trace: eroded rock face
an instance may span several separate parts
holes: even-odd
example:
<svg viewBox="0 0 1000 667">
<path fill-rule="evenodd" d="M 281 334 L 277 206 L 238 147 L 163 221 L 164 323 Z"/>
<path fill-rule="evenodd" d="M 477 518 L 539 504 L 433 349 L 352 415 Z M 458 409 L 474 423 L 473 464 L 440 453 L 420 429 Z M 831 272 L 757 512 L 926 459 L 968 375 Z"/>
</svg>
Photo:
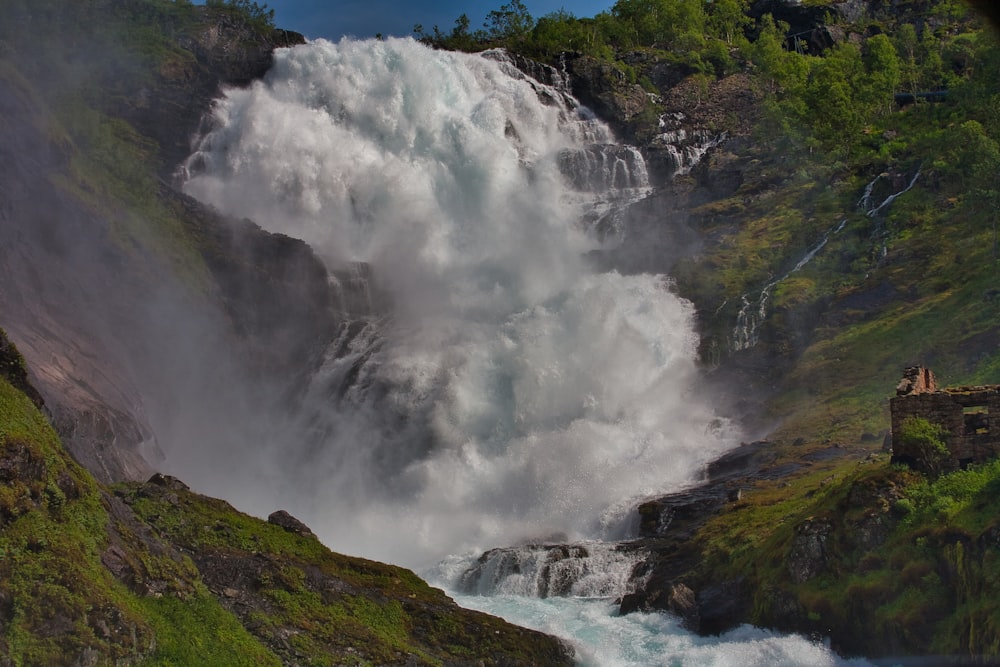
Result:
<svg viewBox="0 0 1000 667">
<path fill-rule="evenodd" d="M 788 557 L 787 566 L 790 578 L 796 583 L 800 584 L 810 580 L 823 572 L 827 565 L 827 543 L 833 531 L 833 526 L 828 520 L 818 519 L 807 519 L 797 526 L 795 530 L 795 536 Z"/>
<path fill-rule="evenodd" d="M 68 149 L 46 133 L 47 112 L 21 85 L 0 75 L 0 113 L 7 121 L 0 126 L 0 180 L 6 185 L 0 192 L 0 282 L 0 307 L 8 333 L 28 362 L 30 376 L 71 451 L 103 480 L 148 476 L 149 470 L 127 452 L 140 444 L 147 429 L 142 420 L 141 400 L 121 362 L 121 354 L 102 335 L 112 321 L 134 322 L 134 299 L 123 297 L 131 290 L 120 281 L 120 274 L 128 259 L 113 246 L 105 245 L 112 221 L 95 215 L 93 209 L 63 190 L 54 190 L 50 179 L 69 172 Z M 87 283 L 97 286 L 97 294 L 80 288 Z M 123 298 L 110 304 L 109 296 Z M 120 309 L 116 318 L 109 317 L 115 309 Z"/>
<path fill-rule="evenodd" d="M 647 93 L 638 85 L 627 81 L 622 72 L 606 62 L 587 56 L 579 56 L 566 59 L 566 69 L 571 76 L 572 92 L 579 100 L 612 126 L 616 133 L 627 142 L 634 142 L 643 113 L 652 109 L 652 103 Z"/>
</svg>

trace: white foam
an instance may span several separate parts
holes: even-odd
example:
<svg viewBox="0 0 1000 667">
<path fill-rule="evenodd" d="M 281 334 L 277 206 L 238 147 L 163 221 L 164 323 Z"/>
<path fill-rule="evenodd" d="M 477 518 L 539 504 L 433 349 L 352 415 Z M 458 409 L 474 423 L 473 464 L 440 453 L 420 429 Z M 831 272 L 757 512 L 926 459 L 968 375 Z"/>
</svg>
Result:
<svg viewBox="0 0 1000 667">
<path fill-rule="evenodd" d="M 839 657 L 824 644 L 795 635 L 784 635 L 747 626 L 743 626 L 717 637 L 699 637 L 681 628 L 678 619 L 669 615 L 638 613 L 618 617 L 615 604 L 607 601 L 566 598 L 537 599 L 512 596 L 460 596 L 455 599 L 463 606 L 500 616 L 512 622 L 549 633 L 567 640 L 574 647 L 578 665 L 588 667 L 803 667 L 866 666 L 872 664 L 864 660 L 846 660 Z"/>
<path fill-rule="evenodd" d="M 728 425 L 690 394 L 697 380 L 692 306 L 672 293 L 663 277 L 593 273 L 584 254 L 599 245 L 582 223 L 590 205 L 608 203 L 608 192 L 582 192 L 564 172 L 566 151 L 586 151 L 595 140 L 612 141 L 607 128 L 579 109 L 539 99 L 538 86 L 508 75 L 495 60 L 428 49 L 410 39 L 318 42 L 277 53 L 274 68 L 263 82 L 228 92 L 215 108 L 216 129 L 205 137 L 192 161 L 186 191 L 230 214 L 251 217 L 267 229 L 306 239 L 333 269 L 358 260 L 368 263 L 377 293 L 387 295 L 391 316 L 371 327 L 344 359 L 331 354 L 304 406 L 311 432 L 283 419 L 275 434 L 254 433 L 260 452 L 242 450 L 224 475 L 237 481 L 254 456 L 265 456 L 269 481 L 230 485 L 225 495 L 241 506 L 265 512 L 279 504 L 298 514 L 335 549 L 422 567 L 445 555 L 557 533 L 571 539 L 609 537 L 626 520 L 627 499 L 678 487 L 734 440 Z M 220 472 L 201 469 L 184 443 L 175 442 L 173 461 L 184 461 L 180 476 L 218 480 Z M 323 380 L 348 376 L 348 367 L 359 369 L 353 384 L 335 401 Z M 643 174 L 618 181 L 643 184 Z"/>
</svg>

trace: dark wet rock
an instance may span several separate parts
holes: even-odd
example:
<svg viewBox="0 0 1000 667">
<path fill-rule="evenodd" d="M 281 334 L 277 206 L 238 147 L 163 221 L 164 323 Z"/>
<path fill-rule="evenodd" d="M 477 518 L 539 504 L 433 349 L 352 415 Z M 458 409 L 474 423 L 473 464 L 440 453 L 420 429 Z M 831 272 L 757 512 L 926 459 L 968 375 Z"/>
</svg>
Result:
<svg viewBox="0 0 1000 667">
<path fill-rule="evenodd" d="M 607 62 L 592 57 L 575 54 L 566 56 L 566 71 L 570 74 L 573 95 L 611 126 L 620 137 L 629 142 L 635 141 L 645 123 L 656 122 L 651 99 L 641 86 L 629 82 L 623 72 Z"/>
<path fill-rule="evenodd" d="M 684 626 L 690 629 L 701 629 L 701 611 L 696 594 L 686 585 L 682 583 L 672 586 L 667 602 L 667 610 L 681 618 Z"/>
<path fill-rule="evenodd" d="M 902 488 L 890 479 L 868 480 L 852 484 L 846 502 L 844 524 L 845 538 L 856 548 L 863 551 L 869 551 L 883 545 L 900 518 L 895 511 L 897 504 L 904 496 Z"/>
<path fill-rule="evenodd" d="M 699 623 L 696 631 L 702 634 L 719 634 L 743 622 L 749 611 L 748 596 L 743 579 L 735 579 L 711 585 L 699 590 L 697 596 L 697 603 Z"/>
<path fill-rule="evenodd" d="M 822 573 L 827 565 L 827 544 L 833 531 L 833 526 L 828 520 L 807 519 L 795 527 L 795 535 L 788 555 L 787 564 L 788 573 L 792 581 L 798 584 L 805 583 Z"/>
</svg>

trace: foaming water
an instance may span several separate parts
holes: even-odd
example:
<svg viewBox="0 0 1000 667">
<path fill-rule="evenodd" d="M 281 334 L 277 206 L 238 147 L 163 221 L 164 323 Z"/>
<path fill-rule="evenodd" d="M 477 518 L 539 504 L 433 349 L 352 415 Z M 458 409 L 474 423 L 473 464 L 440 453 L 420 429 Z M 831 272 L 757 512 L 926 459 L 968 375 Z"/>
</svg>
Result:
<svg viewBox="0 0 1000 667">
<path fill-rule="evenodd" d="M 614 146 L 610 131 L 561 92 L 526 79 L 494 53 L 489 58 L 430 50 L 411 40 L 394 40 L 319 42 L 279 52 L 265 81 L 226 93 L 216 106 L 214 125 L 190 160 L 186 192 L 233 215 L 250 217 L 267 229 L 305 239 L 335 272 L 361 265 L 382 307 L 333 342 L 296 417 L 269 417 L 273 432 L 256 431 L 257 450 L 242 449 L 224 473 L 233 486 L 219 490 L 220 472 L 199 464 L 199 453 L 177 441 L 166 446 L 179 474 L 253 511 L 267 512 L 279 503 L 301 516 L 332 548 L 424 568 L 448 554 L 558 535 L 560 540 L 618 537 L 626 522 L 631 499 L 688 484 L 703 464 L 735 441 L 729 425 L 691 395 L 697 381 L 693 311 L 661 276 L 596 273 L 585 256 L 602 243 L 594 232 L 595 210 L 604 212 L 645 193 L 645 170 L 637 150 Z"/>
<path fill-rule="evenodd" d="M 574 647 L 578 664 L 587 667 L 800 667 L 866 666 L 872 664 L 861 659 L 844 660 L 823 644 L 796 635 L 784 635 L 744 626 L 717 637 L 699 637 L 681 628 L 677 619 L 669 615 L 638 613 L 618 617 L 615 605 L 608 601 L 576 598 L 528 598 L 516 596 L 479 596 L 459 595 L 455 598 L 462 606 L 496 615 L 515 623 L 561 637 Z"/>
<path fill-rule="evenodd" d="M 635 591 L 637 582 L 633 576 L 636 565 L 647 556 L 646 552 L 633 545 L 589 541 L 559 545 L 526 545 L 493 549 L 482 554 L 452 555 L 442 561 L 425 575 L 444 588 L 471 594 L 538 597 L 617 598 Z"/>
</svg>

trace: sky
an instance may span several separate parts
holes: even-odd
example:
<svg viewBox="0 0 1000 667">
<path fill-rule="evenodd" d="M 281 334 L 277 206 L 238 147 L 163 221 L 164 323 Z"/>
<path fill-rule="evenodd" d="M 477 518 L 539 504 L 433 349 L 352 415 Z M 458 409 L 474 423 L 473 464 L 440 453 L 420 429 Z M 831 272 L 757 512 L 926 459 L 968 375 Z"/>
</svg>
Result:
<svg viewBox="0 0 1000 667">
<path fill-rule="evenodd" d="M 378 34 L 400 36 L 412 35 L 413 25 L 420 23 L 429 34 L 436 24 L 443 32 L 450 32 L 457 17 L 464 13 L 469 16 L 472 30 L 480 28 L 488 12 L 506 4 L 509 0 L 290 0 L 266 0 L 268 7 L 275 9 L 275 22 L 278 27 L 300 32 L 309 38 L 322 38 L 337 40 L 346 35 L 361 38 L 372 37 Z M 522 0 L 534 18 L 538 18 L 552 12 L 564 9 L 578 17 L 591 17 L 610 8 L 615 0 Z"/>
</svg>

